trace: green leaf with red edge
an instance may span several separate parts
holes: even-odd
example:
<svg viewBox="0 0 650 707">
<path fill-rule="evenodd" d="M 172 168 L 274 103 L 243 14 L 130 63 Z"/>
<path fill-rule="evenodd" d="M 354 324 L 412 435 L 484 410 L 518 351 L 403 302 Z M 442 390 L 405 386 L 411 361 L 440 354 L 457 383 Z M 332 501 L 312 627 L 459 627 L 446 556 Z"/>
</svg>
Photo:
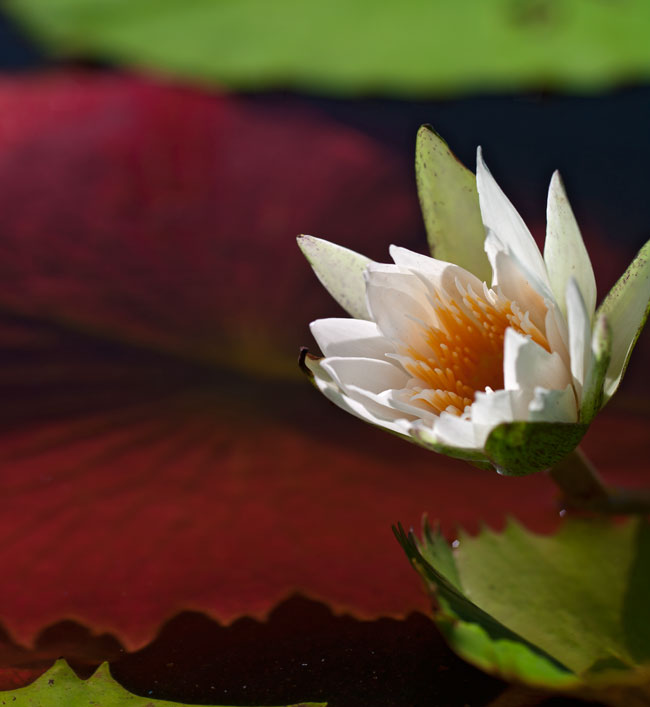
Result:
<svg viewBox="0 0 650 707">
<path fill-rule="evenodd" d="M 0 700 L 15 707 L 85 707 L 89 705 L 102 705 L 102 707 L 175 707 L 188 707 L 179 703 L 153 699 L 149 697 L 138 696 L 128 692 L 113 679 L 107 663 L 102 664 L 88 680 L 81 680 L 62 658 L 56 662 L 49 670 L 28 686 L 10 691 L 0 692 Z M 305 702 L 291 707 L 325 707 L 326 703 Z"/>
<path fill-rule="evenodd" d="M 435 601 L 434 617 L 454 651 L 480 668 L 509 680 L 602 700 L 608 704 L 623 704 L 635 695 L 650 695 L 650 631 L 647 598 L 650 587 L 650 523 L 640 517 L 622 524 L 606 519 L 571 518 L 552 536 L 535 535 L 512 520 L 500 534 L 485 528 L 474 538 L 462 532 L 453 548 L 426 524 L 421 542 L 400 527 L 395 534 Z"/>
</svg>

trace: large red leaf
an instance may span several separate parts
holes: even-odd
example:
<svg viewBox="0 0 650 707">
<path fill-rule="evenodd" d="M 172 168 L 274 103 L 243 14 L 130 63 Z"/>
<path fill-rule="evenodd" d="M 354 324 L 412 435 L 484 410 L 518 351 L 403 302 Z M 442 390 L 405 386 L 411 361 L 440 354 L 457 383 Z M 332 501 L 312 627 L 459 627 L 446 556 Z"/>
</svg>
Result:
<svg viewBox="0 0 650 707">
<path fill-rule="evenodd" d="M 0 81 L 0 296 L 4 304 L 24 313 L 38 314 L 210 362 L 294 374 L 293 351 L 310 317 L 329 306 L 295 245 L 295 236 L 306 229 L 385 258 L 387 242 L 397 238 L 415 241 L 421 229 L 410 165 L 374 142 L 298 106 L 289 111 L 270 102 L 238 100 L 110 75 L 56 74 L 51 77 Z M 290 346 L 292 354 L 278 357 L 277 350 Z M 276 354 L 259 360 L 259 352 Z"/>
<path fill-rule="evenodd" d="M 164 620 L 185 609 L 199 610 L 225 623 L 244 615 L 263 617 L 282 599 L 297 591 L 360 617 L 403 616 L 428 604 L 389 529 L 393 521 L 418 523 L 423 510 L 441 519 L 450 534 L 456 522 L 474 529 L 480 518 L 496 524 L 512 511 L 540 529 L 554 524 L 554 490 L 542 475 L 525 479 L 501 478 L 407 445 L 330 408 L 303 380 L 293 381 L 295 345 L 304 342 L 307 320 L 336 312 L 298 253 L 292 236 L 304 228 L 382 258 L 390 240 L 417 247 L 419 216 L 408 165 L 371 140 L 297 106 L 281 109 L 268 102 L 211 96 L 115 76 L 56 75 L 0 85 L 0 333 L 3 343 L 1 376 L 4 404 L 1 414 L 0 619 L 17 642 L 28 644 L 43 627 L 67 618 L 115 636 L 131 650 L 148 642 Z M 619 416 L 600 421 L 586 442 L 607 470 L 638 481 L 649 453 L 645 430 L 638 420 Z M 611 437 L 627 444 L 625 457 L 611 451 Z"/>
</svg>

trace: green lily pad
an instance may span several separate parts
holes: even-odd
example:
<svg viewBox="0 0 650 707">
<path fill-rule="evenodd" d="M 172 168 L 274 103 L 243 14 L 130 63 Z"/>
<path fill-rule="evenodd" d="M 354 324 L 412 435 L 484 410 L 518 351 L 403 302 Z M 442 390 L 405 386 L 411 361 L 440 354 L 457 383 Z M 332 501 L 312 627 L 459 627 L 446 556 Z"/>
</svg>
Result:
<svg viewBox="0 0 650 707">
<path fill-rule="evenodd" d="M 627 82 L 650 76 L 650 51 L 647 40 L 650 6 L 642 0 L 628 0 L 624 3 L 585 0 L 466 0 L 460 4 L 443 0 L 413 0 L 407 3 L 379 3 L 374 0 L 307 2 L 301 0 L 71 0 L 9 0 L 3 5 L 55 53 L 70 56 L 92 56 L 206 82 L 253 90 L 280 86 L 341 94 L 384 93 L 407 96 L 457 93 L 474 90 L 512 90 L 533 85 L 568 89 L 599 90 L 622 79 Z"/>
<path fill-rule="evenodd" d="M 125 690 L 111 677 L 107 662 L 102 664 L 88 680 L 80 680 L 68 665 L 64 659 L 56 661 L 53 667 L 28 686 L 15 690 L 0 692 L 0 702 L 15 707 L 86 707 L 93 705 L 104 707 L 188 707 L 187 705 L 137 696 Z M 325 707 L 325 703 L 302 703 L 292 707 Z"/>
<path fill-rule="evenodd" d="M 650 550 L 650 524 L 644 518 L 617 523 L 609 519 L 568 519 L 554 536 L 536 535 L 512 520 L 500 534 L 486 528 L 475 538 L 463 533 L 451 547 L 438 530 L 432 530 L 426 522 L 421 542 L 398 526 L 397 538 L 434 599 L 434 619 L 453 649 L 465 659 L 488 672 L 541 689 L 556 690 L 599 700 L 612 705 L 647 704 L 650 699 Z M 645 701 L 630 703 L 632 695 Z"/>
<path fill-rule="evenodd" d="M 574 450 L 588 429 L 588 425 L 581 423 L 514 422 L 500 424 L 491 431 L 485 444 L 485 454 L 500 473 L 513 476 L 522 476 L 552 467 Z"/>
</svg>

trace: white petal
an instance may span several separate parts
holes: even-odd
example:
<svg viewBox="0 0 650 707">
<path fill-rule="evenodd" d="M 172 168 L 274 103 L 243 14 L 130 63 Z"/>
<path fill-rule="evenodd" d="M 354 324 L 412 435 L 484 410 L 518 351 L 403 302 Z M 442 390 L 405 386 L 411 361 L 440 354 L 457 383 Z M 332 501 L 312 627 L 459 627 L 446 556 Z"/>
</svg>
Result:
<svg viewBox="0 0 650 707">
<path fill-rule="evenodd" d="M 506 247 L 535 279 L 548 286 L 548 278 L 545 264 L 538 247 L 525 224 L 512 204 L 497 184 L 483 161 L 481 147 L 477 152 L 477 185 L 482 216 L 484 224 L 487 228 L 495 232 Z"/>
<path fill-rule="evenodd" d="M 414 395 L 414 391 L 407 388 L 402 389 L 393 389 L 384 391 L 376 396 L 376 401 L 391 408 L 407 415 L 433 423 L 437 416 L 425 401 L 417 399 Z"/>
<path fill-rule="evenodd" d="M 332 377 L 337 384 L 345 391 L 351 386 L 374 393 L 379 393 L 388 389 L 404 387 L 409 379 L 408 375 L 400 368 L 392 362 L 369 358 L 338 357 L 322 358 L 321 365 Z"/>
<path fill-rule="evenodd" d="M 363 319 L 371 318 L 366 306 L 365 285 L 363 274 L 368 264 L 372 262 L 367 258 L 353 251 L 321 239 L 305 235 L 300 235 L 297 240 L 300 248 L 320 281 L 334 299 L 353 317 Z"/>
<path fill-rule="evenodd" d="M 332 402 L 342 409 L 369 423 L 410 439 L 409 430 L 411 422 L 405 418 L 387 419 L 375 414 L 369 410 L 367 406 L 347 396 L 331 379 L 326 372 L 316 366 L 307 364 L 314 374 L 314 382 L 322 393 Z"/>
<path fill-rule="evenodd" d="M 567 283 L 566 292 L 566 298 L 568 319 L 569 345 L 573 383 L 579 400 L 582 399 L 583 386 L 592 363 L 591 334 L 591 324 L 589 315 L 576 280 L 571 277 Z"/>
<path fill-rule="evenodd" d="M 438 443 L 457 448 L 480 451 L 483 447 L 489 428 L 483 429 L 469 420 L 447 413 L 443 412 L 434 424 L 434 432 L 435 438 Z"/>
<path fill-rule="evenodd" d="M 550 353 L 529 338 L 509 327 L 505 332 L 504 343 L 504 386 L 506 390 L 516 390 L 521 389 L 532 390 L 537 386 L 552 389 L 562 389 L 571 382 L 569 372 L 560 355 L 554 352 Z"/>
<path fill-rule="evenodd" d="M 529 420 L 535 422 L 576 422 L 578 418 L 578 408 L 574 392 L 572 386 L 568 385 L 564 390 L 548 390 L 541 388 L 535 388 L 534 397 L 529 406 Z"/>
<path fill-rule="evenodd" d="M 425 420 L 431 424 L 438 417 L 428 409 L 419 407 L 409 402 L 413 392 L 404 389 L 394 390 L 385 390 L 380 393 L 374 393 L 357 387 L 353 385 L 347 385 L 346 390 L 351 397 L 366 405 L 369 410 L 382 417 L 393 419 L 407 419 L 412 422 L 418 420 Z"/>
<path fill-rule="evenodd" d="M 569 342 L 568 327 L 564 316 L 556 303 L 546 300 L 547 311 L 545 319 L 545 334 L 551 350 L 559 354 L 567 367 L 570 368 Z"/>
<path fill-rule="evenodd" d="M 551 287 L 562 312 L 567 315 L 566 293 L 567 283 L 571 277 L 575 278 L 585 303 L 590 321 L 592 321 L 596 305 L 596 284 L 593 268 L 559 174 L 555 171 L 550 183 L 547 206 L 547 230 L 544 251 L 544 255 Z"/>
<path fill-rule="evenodd" d="M 411 347 L 422 353 L 428 350 L 423 335 L 424 329 L 418 322 L 435 322 L 435 313 L 427 298 L 426 287 L 416 275 L 397 266 L 383 265 L 372 265 L 366 273 L 368 307 L 373 319 L 378 325 L 383 336 Z"/>
<path fill-rule="evenodd" d="M 382 359 L 386 353 L 394 353 L 394 347 L 389 340 L 382 336 L 377 325 L 373 322 L 361 319 L 339 318 L 327 318 L 311 322 L 310 329 L 323 354 L 327 357 L 336 356 L 345 356 L 375 358 Z"/>
<path fill-rule="evenodd" d="M 470 409 L 471 419 L 476 425 L 492 428 L 502 423 L 528 419 L 528 405 L 533 395 L 533 390 L 501 390 L 490 392 L 476 392 L 475 400 Z"/>
<path fill-rule="evenodd" d="M 457 294 L 456 280 L 458 280 L 466 290 L 469 285 L 476 291 L 482 291 L 482 281 L 470 272 L 457 265 L 416 253 L 404 248 L 393 246 L 389 247 L 391 256 L 396 264 L 401 267 L 405 268 L 418 275 L 427 283 L 428 288 L 441 289 L 449 293 Z"/>
<path fill-rule="evenodd" d="M 321 359 L 321 366 L 332 378 L 345 395 L 366 408 L 369 414 L 381 419 L 393 420 L 408 417 L 405 413 L 394 408 L 377 399 L 376 395 L 388 389 L 405 387 L 408 377 L 402 370 L 392 363 L 375 359 L 363 358 L 347 358 L 333 357 Z"/>
<path fill-rule="evenodd" d="M 547 286 L 535 277 L 524 267 L 515 254 L 508 250 L 497 234 L 489 230 L 485 243 L 486 251 L 493 269 L 493 286 L 498 287 L 500 292 L 507 298 L 517 304 L 523 312 L 528 312 L 532 323 L 543 332 L 547 309 L 545 300 L 553 301 L 554 297 Z"/>
</svg>

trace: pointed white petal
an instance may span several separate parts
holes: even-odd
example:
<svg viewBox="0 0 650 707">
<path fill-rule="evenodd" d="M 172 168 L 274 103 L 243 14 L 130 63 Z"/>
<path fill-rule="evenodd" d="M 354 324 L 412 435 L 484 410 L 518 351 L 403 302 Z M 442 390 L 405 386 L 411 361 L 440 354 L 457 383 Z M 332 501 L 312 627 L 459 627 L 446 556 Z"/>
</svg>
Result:
<svg viewBox="0 0 650 707">
<path fill-rule="evenodd" d="M 426 287 L 416 275 L 397 266 L 383 265 L 371 265 L 366 273 L 367 283 L 366 287 L 368 308 L 382 335 L 422 352 L 428 350 L 423 335 L 423 328 L 418 322 L 435 322 L 435 314 L 427 296 Z"/>
<path fill-rule="evenodd" d="M 392 419 L 391 414 L 387 417 L 377 414 L 369 409 L 368 405 L 358 401 L 343 392 L 339 386 L 321 364 L 324 359 L 307 358 L 304 363 L 312 373 L 314 385 L 332 402 L 342 409 L 365 421 L 404 437 L 410 440 L 409 429 L 411 422 L 403 417 Z"/>
<path fill-rule="evenodd" d="M 616 391 L 626 368 L 631 352 L 646 321 L 650 307 L 650 240 L 641 249 L 624 274 L 614 286 L 597 311 L 597 315 L 603 315 L 607 318 L 612 334 L 612 347 L 611 358 L 605 381 L 605 402 Z"/>
<path fill-rule="evenodd" d="M 510 328 L 505 331 L 504 344 L 504 386 L 506 390 L 532 390 L 536 385 L 551 389 L 562 389 L 571 382 L 569 372 L 560 355 L 554 352 L 550 353 L 529 338 Z M 526 419 L 525 416 L 516 419 Z"/>
<path fill-rule="evenodd" d="M 568 385 L 564 390 L 548 390 L 541 388 L 536 388 L 534 392 L 534 397 L 529 406 L 529 420 L 533 422 L 576 422 L 578 419 L 578 408 L 574 392 L 572 386 Z"/>
<path fill-rule="evenodd" d="M 547 286 L 527 270 L 515 254 L 507 248 L 495 232 L 489 230 L 486 240 L 486 252 L 493 268 L 493 286 L 497 287 L 504 296 L 517 304 L 523 312 L 528 312 L 531 320 L 536 327 L 543 331 L 547 309 L 546 300 L 554 301 L 554 297 Z"/>
<path fill-rule="evenodd" d="M 476 291 L 481 291 L 483 281 L 467 270 L 457 265 L 416 253 L 407 249 L 391 245 L 390 254 L 397 266 L 407 269 L 411 272 L 420 276 L 421 280 L 427 284 L 427 289 L 443 290 L 457 295 L 457 281 L 465 288 L 471 287 Z"/>
<path fill-rule="evenodd" d="M 483 221 L 485 226 L 496 233 L 505 246 L 534 278 L 548 287 L 548 278 L 545 264 L 538 247 L 522 219 L 512 204 L 500 188 L 489 171 L 483 160 L 480 146 L 477 152 L 477 184 Z"/>
<path fill-rule="evenodd" d="M 487 281 L 490 272 L 483 248 L 485 233 L 481 217 L 475 177 L 455 156 L 441 137 L 429 126 L 424 125 L 418 132 L 416 144 L 416 182 L 431 251 L 436 258 L 457 264 L 476 275 L 482 281 Z"/>
<path fill-rule="evenodd" d="M 351 316 L 361 319 L 371 319 L 366 305 L 365 286 L 363 274 L 368 264 L 372 262 L 367 258 L 353 251 L 321 239 L 306 235 L 302 235 L 298 237 L 298 245 L 312 267 L 319 280 L 331 295 Z"/>
<path fill-rule="evenodd" d="M 336 356 L 343 356 L 362 357 L 383 359 L 385 354 L 394 352 L 394 346 L 383 336 L 374 322 L 360 319 L 340 318 L 327 318 L 311 322 L 310 329 L 323 354 L 327 357 Z"/>
<path fill-rule="evenodd" d="M 466 419 L 447 413 L 443 412 L 434 423 L 434 435 L 438 443 L 452 447 L 480 451 L 482 448 L 484 440 L 487 436 L 488 429 L 484 430 L 470 420 Z"/>
<path fill-rule="evenodd" d="M 405 389 L 393 389 L 384 391 L 374 396 L 375 401 L 400 412 L 405 416 L 424 420 L 431 424 L 435 421 L 437 415 L 432 412 L 430 407 L 425 402 L 414 397 L 414 392 L 407 388 Z"/>
<path fill-rule="evenodd" d="M 591 338 L 591 329 L 590 318 L 580 290 L 578 284 L 574 278 L 570 277 L 566 287 L 566 297 L 570 355 L 573 383 L 578 399 L 582 399 L 583 386 L 592 361 Z"/>
<path fill-rule="evenodd" d="M 596 304 L 596 283 L 592 266 L 579 229 L 565 191 L 559 172 L 555 171 L 551 180 L 547 205 L 547 231 L 544 250 L 544 255 L 551 287 L 562 312 L 567 316 L 566 291 L 567 283 L 571 277 L 575 278 L 585 303 L 590 321 L 592 320 Z"/>
<path fill-rule="evenodd" d="M 409 429 L 411 421 L 404 417 L 393 419 L 388 419 L 374 413 L 365 405 L 353 399 L 345 394 L 334 384 L 328 383 L 317 377 L 315 382 L 320 391 L 332 402 L 345 411 L 369 423 L 387 430 L 404 437 L 410 440 Z"/>
<path fill-rule="evenodd" d="M 338 357 L 322 358 L 321 365 L 339 386 L 345 391 L 351 386 L 360 389 L 367 390 L 373 393 L 379 393 L 388 389 L 404 387 L 409 379 L 408 375 L 393 362 L 369 358 Z"/>
<path fill-rule="evenodd" d="M 569 340 L 568 329 L 566 319 L 555 302 L 546 300 L 547 312 L 545 318 L 545 334 L 551 350 L 558 353 L 562 358 L 567 368 L 570 368 Z"/>
<path fill-rule="evenodd" d="M 476 392 L 475 400 L 471 407 L 471 420 L 477 425 L 491 428 L 505 422 L 527 419 L 528 405 L 533 395 L 532 390 L 502 390 L 490 392 Z"/>
</svg>

